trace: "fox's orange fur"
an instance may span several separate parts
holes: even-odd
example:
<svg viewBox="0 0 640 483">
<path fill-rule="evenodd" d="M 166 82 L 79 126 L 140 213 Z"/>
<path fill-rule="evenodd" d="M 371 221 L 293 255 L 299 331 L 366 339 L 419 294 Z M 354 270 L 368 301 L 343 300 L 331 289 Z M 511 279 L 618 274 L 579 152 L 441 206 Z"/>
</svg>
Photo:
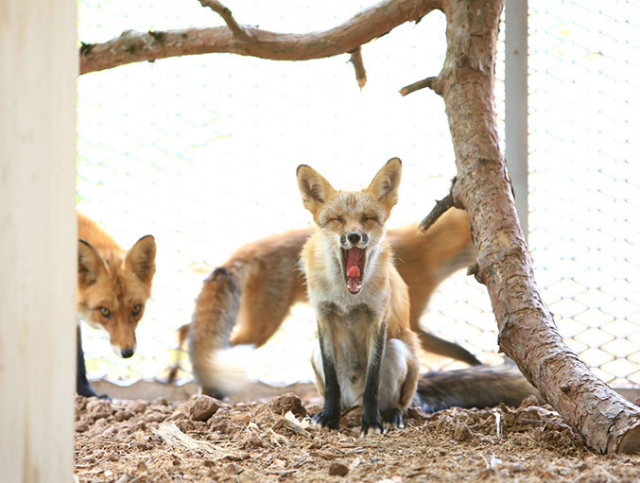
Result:
<svg viewBox="0 0 640 483">
<path fill-rule="evenodd" d="M 152 280 L 155 273 L 155 260 L 156 248 L 154 239 L 150 234 L 142 238 L 126 253 L 112 238 L 85 215 L 78 213 L 78 265 L 77 314 L 94 327 L 104 329 L 109 335 L 113 349 L 122 357 L 131 357 L 136 349 L 135 329 L 144 312 L 145 305 L 151 293 Z"/>
</svg>

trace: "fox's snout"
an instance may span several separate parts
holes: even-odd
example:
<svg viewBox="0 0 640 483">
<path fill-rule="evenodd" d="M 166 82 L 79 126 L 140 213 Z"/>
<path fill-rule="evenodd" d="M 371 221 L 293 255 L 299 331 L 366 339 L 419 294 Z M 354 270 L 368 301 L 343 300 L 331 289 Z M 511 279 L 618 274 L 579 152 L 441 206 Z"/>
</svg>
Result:
<svg viewBox="0 0 640 483">
<path fill-rule="evenodd" d="M 112 349 L 117 356 L 127 359 L 132 357 L 136 350 L 137 344 L 135 332 L 135 327 L 128 325 L 116 326 L 110 328 L 113 330 L 108 330 Z"/>
<path fill-rule="evenodd" d="M 343 248 L 348 249 L 357 246 L 360 248 L 365 248 L 369 242 L 369 238 L 367 234 L 363 232 L 357 231 L 350 231 L 350 232 L 342 234 L 340 238 L 340 243 Z"/>
<path fill-rule="evenodd" d="M 134 349 L 130 348 L 125 348 L 127 349 L 121 349 L 120 351 L 120 355 L 124 358 L 128 358 L 132 357 L 134 353 Z"/>
<path fill-rule="evenodd" d="M 111 346 L 116 355 L 123 358 L 127 359 L 132 357 L 135 353 L 136 349 L 136 344 L 130 345 L 128 344 L 123 346 L 112 342 Z"/>
</svg>

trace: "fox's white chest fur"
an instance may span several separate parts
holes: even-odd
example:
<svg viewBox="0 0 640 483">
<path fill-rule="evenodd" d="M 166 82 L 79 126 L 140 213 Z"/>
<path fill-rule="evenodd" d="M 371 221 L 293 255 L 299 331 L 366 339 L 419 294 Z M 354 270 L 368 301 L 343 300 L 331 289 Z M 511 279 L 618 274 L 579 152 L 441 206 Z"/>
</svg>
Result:
<svg viewBox="0 0 640 483">
<path fill-rule="evenodd" d="M 330 242 L 323 238 L 321 256 L 315 263 L 321 262 L 322 270 L 310 271 L 303 263 L 303 268 L 310 286 L 308 295 L 316 313 L 323 314 L 333 334 L 334 343 L 332 349 L 338 381 L 341 389 L 341 406 L 345 408 L 362 404 L 369 353 L 369 342 L 367 338 L 372 325 L 381 320 L 389 299 L 389 290 L 386 285 L 382 288 L 372 280 L 371 273 L 376 273 L 379 269 L 380 246 L 369 247 L 361 291 L 357 294 L 350 293 L 342 275 L 342 268 L 335 254 L 339 249 L 338 245 L 331 250 Z"/>
</svg>

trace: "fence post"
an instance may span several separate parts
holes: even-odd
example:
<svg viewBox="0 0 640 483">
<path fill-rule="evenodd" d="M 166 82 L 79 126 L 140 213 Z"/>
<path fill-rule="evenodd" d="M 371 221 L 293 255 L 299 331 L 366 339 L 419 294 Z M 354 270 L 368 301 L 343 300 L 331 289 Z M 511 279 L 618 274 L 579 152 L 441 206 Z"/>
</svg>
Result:
<svg viewBox="0 0 640 483">
<path fill-rule="evenodd" d="M 76 86 L 78 67 L 76 0 L 48 0 L 41 2 L 25 2 L 21 0 L 3 0 L 1 9 L 0 56 L 2 63 L 0 78 L 0 457 L 0 481 L 8 483 L 71 482 L 73 477 L 73 439 L 75 356 L 75 322 L 76 247 L 75 194 Z"/>
<path fill-rule="evenodd" d="M 505 69 L 505 155 L 516 196 L 516 207 L 524 237 L 528 240 L 528 81 L 528 0 L 506 0 L 505 17 Z"/>
</svg>

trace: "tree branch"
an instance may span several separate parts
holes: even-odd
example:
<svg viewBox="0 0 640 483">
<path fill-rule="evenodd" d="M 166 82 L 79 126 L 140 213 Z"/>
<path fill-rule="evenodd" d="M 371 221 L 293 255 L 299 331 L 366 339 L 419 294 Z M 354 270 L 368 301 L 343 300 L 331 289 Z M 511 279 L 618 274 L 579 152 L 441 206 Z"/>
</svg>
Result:
<svg viewBox="0 0 640 483">
<path fill-rule="evenodd" d="M 239 37 L 248 37 L 247 32 L 238 24 L 233 16 L 231 11 L 226 7 L 216 0 L 199 0 L 199 1 L 203 7 L 208 7 L 221 16 L 233 34 Z"/>
<path fill-rule="evenodd" d="M 420 230 L 425 231 L 429 229 L 447 210 L 453 207 L 464 209 L 464 207 L 460 201 L 460 193 L 458 193 L 457 184 L 457 177 L 453 177 L 449 194 L 440 200 L 436 200 L 436 204 L 429 214 L 421 221 L 418 227 Z"/>
<path fill-rule="evenodd" d="M 429 77 L 422 80 L 416 82 L 407 86 L 403 87 L 399 92 L 403 97 L 407 95 L 417 91 L 425 88 L 429 88 L 440 94 L 436 87 L 436 83 L 439 77 Z"/>
<path fill-rule="evenodd" d="M 364 67 L 361 49 L 359 46 L 357 49 L 351 52 L 351 58 L 350 60 L 354 67 L 356 75 L 356 79 L 358 84 L 361 91 L 365 85 L 367 80 L 366 75 L 366 71 Z"/>
<path fill-rule="evenodd" d="M 450 193 L 440 200 L 436 200 L 436 205 L 431 211 L 420 223 L 418 227 L 420 230 L 425 231 L 429 229 L 446 211 L 454 206 L 453 198 Z"/>
<path fill-rule="evenodd" d="M 120 36 L 106 42 L 93 44 L 83 43 L 80 52 L 80 75 L 136 62 L 150 61 L 179 56 L 212 53 L 231 53 L 267 59 L 292 61 L 324 58 L 355 51 L 362 45 L 387 33 L 394 28 L 408 21 L 418 21 L 432 10 L 442 8 L 442 0 L 387 0 L 356 15 L 341 25 L 327 31 L 302 34 L 285 34 L 272 32 L 238 24 L 229 10 L 214 0 L 198 0 L 204 5 L 217 12 L 227 23 L 227 27 L 195 28 L 150 33 L 146 32 L 125 31 Z"/>
</svg>

